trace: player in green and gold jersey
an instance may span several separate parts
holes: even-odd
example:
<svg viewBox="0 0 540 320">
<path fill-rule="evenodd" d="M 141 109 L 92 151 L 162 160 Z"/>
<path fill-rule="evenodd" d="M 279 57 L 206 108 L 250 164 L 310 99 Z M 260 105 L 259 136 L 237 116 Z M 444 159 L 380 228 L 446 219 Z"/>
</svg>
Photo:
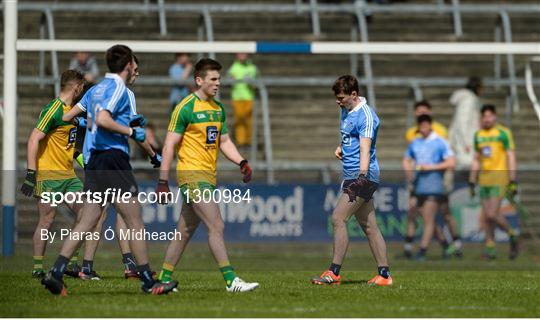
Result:
<svg viewBox="0 0 540 320">
<path fill-rule="evenodd" d="M 63 114 L 69 111 L 72 105 L 82 92 L 84 81 L 83 74 L 73 70 L 66 70 L 61 77 L 61 91 L 59 97 L 53 100 L 41 111 L 39 119 L 28 140 L 27 153 L 27 172 L 25 180 L 20 191 L 26 196 L 34 196 L 39 199 L 38 204 L 39 220 L 33 238 L 33 251 L 34 267 L 32 273 L 33 277 L 40 278 L 44 276 L 43 265 L 43 259 L 47 241 L 43 240 L 42 232 L 50 229 L 55 217 L 55 206 L 49 201 L 42 199 L 43 192 L 49 193 L 48 199 L 52 199 L 52 192 L 66 193 L 71 192 L 80 192 L 83 188 L 83 184 L 76 176 L 73 165 L 77 128 L 71 123 L 62 121 Z M 74 255 L 66 274 L 74 277 L 78 277 L 77 255 Z M 73 211 L 78 219 L 82 207 L 81 203 L 67 203 L 68 207 Z M 86 246 L 97 246 L 97 241 L 88 241 Z"/>
<path fill-rule="evenodd" d="M 509 259 L 516 259 L 518 252 L 518 245 L 517 236 L 500 211 L 501 201 L 507 194 L 512 197 L 517 193 L 515 147 L 511 130 L 497 123 L 496 111 L 494 105 L 484 105 L 481 110 L 481 129 L 475 133 L 474 140 L 475 153 L 469 181 L 471 193 L 474 197 L 474 188 L 477 181 L 480 187 L 480 196 L 482 203 L 482 210 L 485 215 L 487 228 L 486 233 L 486 257 L 493 260 L 496 256 L 494 237 L 495 228 L 498 227 L 508 233 L 510 244 Z"/>
<path fill-rule="evenodd" d="M 224 106 L 214 98 L 219 90 L 221 65 L 213 59 L 202 59 L 195 66 L 194 75 L 198 90 L 182 100 L 173 111 L 163 149 L 163 158 L 158 185 L 156 191 L 159 197 L 169 194 L 168 177 L 175 149 L 178 155 L 177 176 L 178 184 L 185 198 L 177 228 L 182 234 L 181 240 L 172 240 L 168 247 L 159 280 L 163 282 L 170 282 L 172 273 L 191 237 L 202 220 L 208 230 L 208 242 L 212 253 L 222 272 L 228 292 L 241 292 L 255 290 L 260 284 L 245 282 L 237 276 L 230 263 L 224 241 L 224 223 L 217 203 L 212 199 L 208 202 L 194 200 L 197 194 L 205 190 L 214 190 L 216 186 L 217 159 L 219 150 L 231 161 L 239 166 L 245 183 L 250 181 L 252 172 L 247 160 L 242 157 L 228 134 Z"/>
</svg>

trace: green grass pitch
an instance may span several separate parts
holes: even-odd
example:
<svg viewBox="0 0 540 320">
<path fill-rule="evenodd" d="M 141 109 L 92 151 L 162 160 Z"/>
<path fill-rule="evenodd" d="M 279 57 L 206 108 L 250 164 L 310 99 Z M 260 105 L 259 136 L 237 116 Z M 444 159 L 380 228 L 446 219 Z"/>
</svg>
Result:
<svg viewBox="0 0 540 320">
<path fill-rule="evenodd" d="M 30 277 L 32 262 L 30 245 L 18 245 L 16 256 L 2 259 L 0 263 L 0 316 L 5 317 L 540 317 L 540 258 L 526 251 L 515 261 L 507 261 L 506 256 L 507 244 L 500 244 L 498 261 L 481 261 L 481 247 L 477 245 L 466 245 L 464 259 L 441 260 L 440 249 L 435 243 L 429 254 L 430 261 L 422 262 L 397 260 L 393 258 L 402 248 L 397 244 L 390 244 L 389 251 L 394 287 L 369 287 L 365 282 L 375 274 L 376 269 L 367 244 L 351 243 L 342 271 L 342 284 L 338 286 L 317 286 L 310 284 L 309 279 L 328 267 L 331 251 L 331 244 L 289 244 L 283 243 L 229 244 L 231 262 L 240 276 L 246 280 L 260 282 L 260 288 L 256 292 L 231 294 L 224 291 L 224 283 L 206 245 L 202 243 L 192 243 L 175 271 L 174 278 L 178 279 L 180 292 L 162 296 L 143 295 L 138 282 L 124 280 L 120 254 L 116 244 L 106 243 L 100 246 L 94 267 L 103 277 L 102 281 L 85 282 L 73 279 L 66 279 L 69 293 L 67 297 L 53 296 L 40 285 L 39 281 Z M 149 244 L 152 267 L 159 272 L 166 243 Z M 46 266 L 50 266 L 59 249 L 57 244 L 48 248 Z"/>
</svg>

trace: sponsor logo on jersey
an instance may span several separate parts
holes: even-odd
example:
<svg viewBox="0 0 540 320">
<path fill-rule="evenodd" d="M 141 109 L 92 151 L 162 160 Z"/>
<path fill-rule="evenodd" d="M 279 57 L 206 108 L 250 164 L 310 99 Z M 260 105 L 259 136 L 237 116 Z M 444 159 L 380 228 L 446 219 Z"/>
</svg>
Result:
<svg viewBox="0 0 540 320">
<path fill-rule="evenodd" d="M 68 145 L 70 145 L 76 142 L 77 127 L 74 127 L 70 129 L 68 137 Z"/>
<path fill-rule="evenodd" d="M 206 131 L 206 144 L 216 144 L 216 143 L 218 136 L 218 130 L 216 126 L 207 126 Z"/>
</svg>

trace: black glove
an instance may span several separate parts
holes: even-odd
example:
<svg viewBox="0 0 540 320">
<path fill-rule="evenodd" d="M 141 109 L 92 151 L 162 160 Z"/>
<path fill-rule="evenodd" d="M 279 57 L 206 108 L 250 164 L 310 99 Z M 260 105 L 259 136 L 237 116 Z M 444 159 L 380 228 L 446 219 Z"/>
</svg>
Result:
<svg viewBox="0 0 540 320">
<path fill-rule="evenodd" d="M 139 115 L 135 115 L 131 120 L 130 118 L 129 126 L 133 128 L 134 127 L 143 127 L 143 128 L 147 125 L 148 121 L 142 114 L 137 114 Z"/>
<path fill-rule="evenodd" d="M 160 155 L 157 153 L 156 152 L 154 156 L 150 158 L 150 161 L 153 166 L 153 168 L 160 168 L 162 159 L 161 155 Z"/>
<path fill-rule="evenodd" d="M 25 179 L 22 186 L 21 186 L 20 190 L 25 196 L 30 197 L 33 195 L 34 190 L 36 182 L 36 171 L 28 168 L 27 173 Z"/>
<path fill-rule="evenodd" d="M 518 185 L 516 181 L 510 181 L 507 187 L 507 196 L 510 201 L 513 202 L 518 193 Z"/>
<path fill-rule="evenodd" d="M 472 197 L 473 199 L 476 195 L 476 192 L 475 187 L 476 189 L 476 184 L 473 182 L 468 182 L 469 190 L 471 199 Z"/>
<path fill-rule="evenodd" d="M 353 202 L 356 201 L 356 197 L 360 195 L 361 190 L 366 186 L 369 185 L 369 180 L 368 180 L 366 175 L 364 174 L 360 174 L 358 178 L 347 186 L 347 187 L 342 191 L 349 196 L 349 202 Z"/>
</svg>

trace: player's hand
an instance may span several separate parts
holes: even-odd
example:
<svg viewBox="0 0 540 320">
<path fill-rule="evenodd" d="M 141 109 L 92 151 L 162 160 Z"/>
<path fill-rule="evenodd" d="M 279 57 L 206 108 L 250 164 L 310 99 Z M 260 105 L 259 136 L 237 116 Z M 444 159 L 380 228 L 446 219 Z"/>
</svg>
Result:
<svg viewBox="0 0 540 320">
<path fill-rule="evenodd" d="M 409 194 L 409 195 L 413 195 L 415 191 L 414 183 L 412 182 L 408 182 L 407 185 L 407 190 Z"/>
<path fill-rule="evenodd" d="M 161 204 L 167 204 L 167 203 L 172 201 L 172 194 L 169 187 L 168 180 L 159 179 L 158 182 L 156 189 L 156 193 L 158 198 L 158 203 Z"/>
<path fill-rule="evenodd" d="M 143 128 L 147 125 L 148 121 L 142 114 L 138 114 L 131 118 L 131 119 L 129 123 L 129 126 L 133 128 L 136 127 L 143 127 Z"/>
<path fill-rule="evenodd" d="M 510 181 L 507 187 L 507 193 L 509 200 L 513 202 L 514 201 L 516 196 L 517 196 L 518 190 L 518 185 L 516 181 Z"/>
<path fill-rule="evenodd" d="M 144 142 L 146 137 L 145 129 L 140 127 L 134 127 L 136 128 L 131 128 L 132 130 L 132 132 L 130 136 L 132 138 L 136 141 L 139 142 Z"/>
<path fill-rule="evenodd" d="M 77 117 L 75 118 L 74 119 L 75 125 L 79 127 L 87 128 L 87 119 L 83 117 Z"/>
<path fill-rule="evenodd" d="M 252 170 L 248 163 L 248 161 L 244 159 L 244 160 L 241 161 L 239 165 L 240 167 L 240 171 L 243 176 L 242 182 L 247 183 L 251 180 L 252 174 Z"/>
<path fill-rule="evenodd" d="M 358 178 L 350 184 L 344 189 L 344 193 L 348 195 L 349 197 L 349 202 L 353 202 L 356 201 L 356 198 L 360 192 L 361 188 L 362 189 L 369 184 L 369 180 L 368 180 L 366 175 L 364 174 L 360 174 Z"/>
<path fill-rule="evenodd" d="M 476 184 L 473 182 L 468 182 L 470 197 L 473 198 L 476 196 Z"/>
<path fill-rule="evenodd" d="M 33 194 L 36 182 L 36 171 L 31 169 L 28 169 L 26 174 L 25 181 L 24 180 L 22 187 L 21 185 L 20 191 L 27 197 L 31 197 Z"/>
<path fill-rule="evenodd" d="M 162 156 L 160 155 L 156 152 L 154 156 L 150 158 L 150 161 L 153 166 L 153 168 L 160 168 L 162 159 Z"/>
<path fill-rule="evenodd" d="M 337 159 L 342 160 L 342 157 L 343 155 L 341 146 L 338 146 L 335 151 L 335 155 Z"/>
</svg>

